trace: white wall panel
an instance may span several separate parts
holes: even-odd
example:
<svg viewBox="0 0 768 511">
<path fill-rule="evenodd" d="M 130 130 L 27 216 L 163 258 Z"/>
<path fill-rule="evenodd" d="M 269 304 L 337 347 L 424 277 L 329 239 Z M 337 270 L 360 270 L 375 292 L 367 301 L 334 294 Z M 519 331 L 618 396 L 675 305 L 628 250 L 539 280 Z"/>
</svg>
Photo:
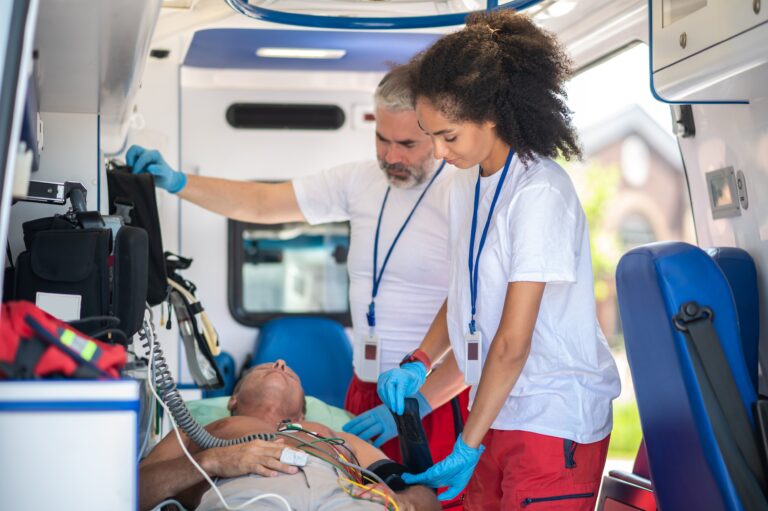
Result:
<svg viewBox="0 0 768 511">
<path fill-rule="evenodd" d="M 762 83 L 763 93 L 752 100 L 749 105 L 698 105 L 693 108 L 697 136 L 680 140 L 690 184 L 693 210 L 699 245 L 703 247 L 718 246 L 736 246 L 747 250 L 755 260 L 757 267 L 760 293 L 761 339 L 761 366 L 768 369 L 768 293 L 768 203 L 765 199 L 768 195 L 768 98 L 765 87 L 768 82 L 768 65 L 738 80 L 734 87 L 746 86 L 756 92 Z M 705 173 L 728 166 L 743 171 L 746 179 L 750 206 L 738 216 L 730 218 L 713 219 L 710 207 Z"/>
<path fill-rule="evenodd" d="M 178 60 L 181 56 L 181 41 L 177 38 L 173 38 L 153 46 L 171 50 L 166 59 L 151 58 L 147 61 L 141 87 L 137 93 L 132 123 L 134 127 L 129 133 L 122 154 L 133 144 L 159 150 L 169 165 L 178 169 L 179 155 L 179 66 Z M 163 248 L 167 251 L 178 252 L 179 234 L 179 199 L 175 196 L 159 189 L 156 194 L 163 241 Z M 156 325 L 157 334 L 172 373 L 176 379 L 182 381 L 180 368 L 186 365 L 179 363 L 179 343 L 178 330 L 174 316 L 171 330 Z M 154 311 L 156 322 L 161 318 L 160 307 L 155 307 Z M 124 160 L 124 154 L 119 155 Z"/>
<path fill-rule="evenodd" d="M 76 114 L 40 113 L 44 126 L 45 145 L 40 155 L 40 170 L 33 173 L 31 179 L 35 180 L 61 182 L 69 180 L 82 182 L 87 190 L 87 205 L 90 210 L 96 210 L 99 184 L 106 190 L 106 183 L 103 175 L 99 179 L 99 173 L 103 171 L 98 152 L 98 116 L 93 114 Z M 69 206 L 57 206 L 28 203 L 17 203 L 11 209 L 11 218 L 9 236 L 14 258 L 23 250 L 23 233 L 21 227 L 23 222 L 38 218 L 66 212 Z M 101 202 L 102 212 L 106 212 L 106 201 L 103 194 Z"/>
<path fill-rule="evenodd" d="M 291 90 L 250 90 L 242 87 L 230 88 L 184 87 L 182 94 L 181 162 L 183 170 L 201 175 L 250 180 L 283 180 L 316 172 L 341 163 L 375 157 L 374 131 L 370 129 L 353 130 L 350 117 L 356 104 L 372 104 L 373 85 L 378 80 L 364 79 L 350 74 L 346 87 L 340 84 L 342 73 L 334 77 L 334 90 L 317 87 L 307 91 L 295 90 L 302 77 L 296 75 Z M 237 324 L 230 314 L 227 299 L 227 220 L 191 204 L 183 203 L 181 211 L 181 250 L 183 255 L 194 258 L 195 262 L 186 275 L 199 286 L 198 294 L 220 334 L 222 348 L 232 353 L 238 362 L 252 349 L 257 330 Z M 348 119 L 340 130 L 332 131 L 238 130 L 228 125 L 225 118 L 226 109 L 235 102 L 302 103 L 327 103 L 340 105 Z M 254 88 L 259 87 L 258 74 L 253 72 Z"/>
</svg>

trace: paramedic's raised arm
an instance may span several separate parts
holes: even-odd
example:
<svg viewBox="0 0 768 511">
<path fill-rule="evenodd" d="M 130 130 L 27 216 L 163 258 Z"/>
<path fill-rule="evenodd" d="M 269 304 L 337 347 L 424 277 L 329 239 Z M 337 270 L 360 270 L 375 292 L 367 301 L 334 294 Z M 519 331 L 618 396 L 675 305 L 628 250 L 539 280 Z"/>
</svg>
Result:
<svg viewBox="0 0 768 511">
<path fill-rule="evenodd" d="M 131 166 L 134 173 L 148 172 L 154 176 L 156 185 L 208 210 L 240 221 L 258 223 L 279 223 L 305 220 L 297 202 L 292 182 L 274 183 L 265 183 L 240 181 L 190 175 L 172 169 L 165 161 L 158 151 L 145 149 L 134 145 L 126 153 L 126 163 Z"/>
<path fill-rule="evenodd" d="M 189 175 L 186 186 L 178 193 L 179 196 L 208 210 L 239 221 L 265 224 L 291 222 L 303 222 L 305 219 L 298 205 L 292 182 L 268 183 L 239 181 Z"/>
</svg>

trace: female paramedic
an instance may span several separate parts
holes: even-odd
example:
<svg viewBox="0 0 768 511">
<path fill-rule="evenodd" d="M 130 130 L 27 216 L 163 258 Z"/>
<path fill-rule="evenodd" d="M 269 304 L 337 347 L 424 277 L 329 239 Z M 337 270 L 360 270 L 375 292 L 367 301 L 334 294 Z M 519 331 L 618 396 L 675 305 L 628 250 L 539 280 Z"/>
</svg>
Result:
<svg viewBox="0 0 768 511">
<path fill-rule="evenodd" d="M 406 474 L 405 482 L 449 487 L 440 497 L 442 501 L 455 497 L 467 485 L 466 510 L 519 509 L 538 504 L 537 509 L 594 510 L 612 426 L 611 402 L 621 390 L 617 370 L 596 319 L 588 232 L 585 216 L 568 175 L 552 158 L 581 156 L 564 97 L 563 82 L 569 75 L 569 59 L 553 36 L 539 29 L 529 18 L 506 10 L 469 16 L 465 29 L 442 38 L 417 59 L 412 71 L 413 92 L 420 126 L 433 140 L 435 155 L 462 169 L 481 169 L 460 171 L 453 180 L 449 201 L 449 241 L 451 253 L 448 297 L 421 344 L 417 358 L 381 375 L 377 392 L 390 409 L 402 414 L 404 397 L 415 394 L 424 383 L 427 373 L 423 360 L 437 360 L 451 347 L 467 384 L 473 385 L 471 412 L 451 454 L 422 474 Z"/>
</svg>

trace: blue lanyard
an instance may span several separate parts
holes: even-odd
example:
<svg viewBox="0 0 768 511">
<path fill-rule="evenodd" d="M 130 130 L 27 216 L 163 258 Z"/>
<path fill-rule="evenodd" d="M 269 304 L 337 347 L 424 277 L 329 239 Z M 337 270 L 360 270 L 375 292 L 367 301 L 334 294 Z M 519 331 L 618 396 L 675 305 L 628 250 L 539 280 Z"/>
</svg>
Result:
<svg viewBox="0 0 768 511">
<path fill-rule="evenodd" d="M 378 250 L 380 230 L 383 214 L 391 188 L 391 185 L 387 188 L 379 214 L 375 236 L 373 259 L 373 277 L 372 298 L 366 315 L 369 327 L 375 327 L 376 322 L 375 317 L 375 301 L 384 272 L 394 248 L 420 203 L 435 180 L 442 171 L 445 165 L 444 160 L 427 185 L 416 202 L 412 210 L 401 227 L 394 239 L 385 257 L 380 271 L 377 276 L 378 258 Z"/>
<path fill-rule="evenodd" d="M 474 334 L 476 330 L 475 320 L 476 310 L 478 278 L 480 257 L 485 243 L 487 234 L 492 216 L 513 156 L 515 152 L 510 148 L 507 159 L 495 191 L 481 236 L 477 254 L 473 261 L 480 191 L 480 184 L 482 168 L 479 172 L 475 188 L 473 216 L 472 219 L 468 261 L 470 284 L 471 308 L 471 319 L 469 325 L 470 334 Z"/>
</svg>

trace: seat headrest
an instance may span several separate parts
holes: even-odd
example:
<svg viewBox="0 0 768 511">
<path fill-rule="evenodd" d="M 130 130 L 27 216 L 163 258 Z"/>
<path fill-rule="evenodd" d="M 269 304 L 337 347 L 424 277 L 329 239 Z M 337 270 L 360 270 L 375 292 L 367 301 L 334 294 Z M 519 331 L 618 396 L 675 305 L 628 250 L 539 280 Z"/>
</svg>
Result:
<svg viewBox="0 0 768 511">
<path fill-rule="evenodd" d="M 748 371 L 754 388 L 757 388 L 758 378 L 759 320 L 759 303 L 756 268 L 752 257 L 743 249 L 732 247 L 716 247 L 705 250 L 718 265 L 724 274 L 730 286 L 736 306 L 743 350 Z"/>
</svg>

